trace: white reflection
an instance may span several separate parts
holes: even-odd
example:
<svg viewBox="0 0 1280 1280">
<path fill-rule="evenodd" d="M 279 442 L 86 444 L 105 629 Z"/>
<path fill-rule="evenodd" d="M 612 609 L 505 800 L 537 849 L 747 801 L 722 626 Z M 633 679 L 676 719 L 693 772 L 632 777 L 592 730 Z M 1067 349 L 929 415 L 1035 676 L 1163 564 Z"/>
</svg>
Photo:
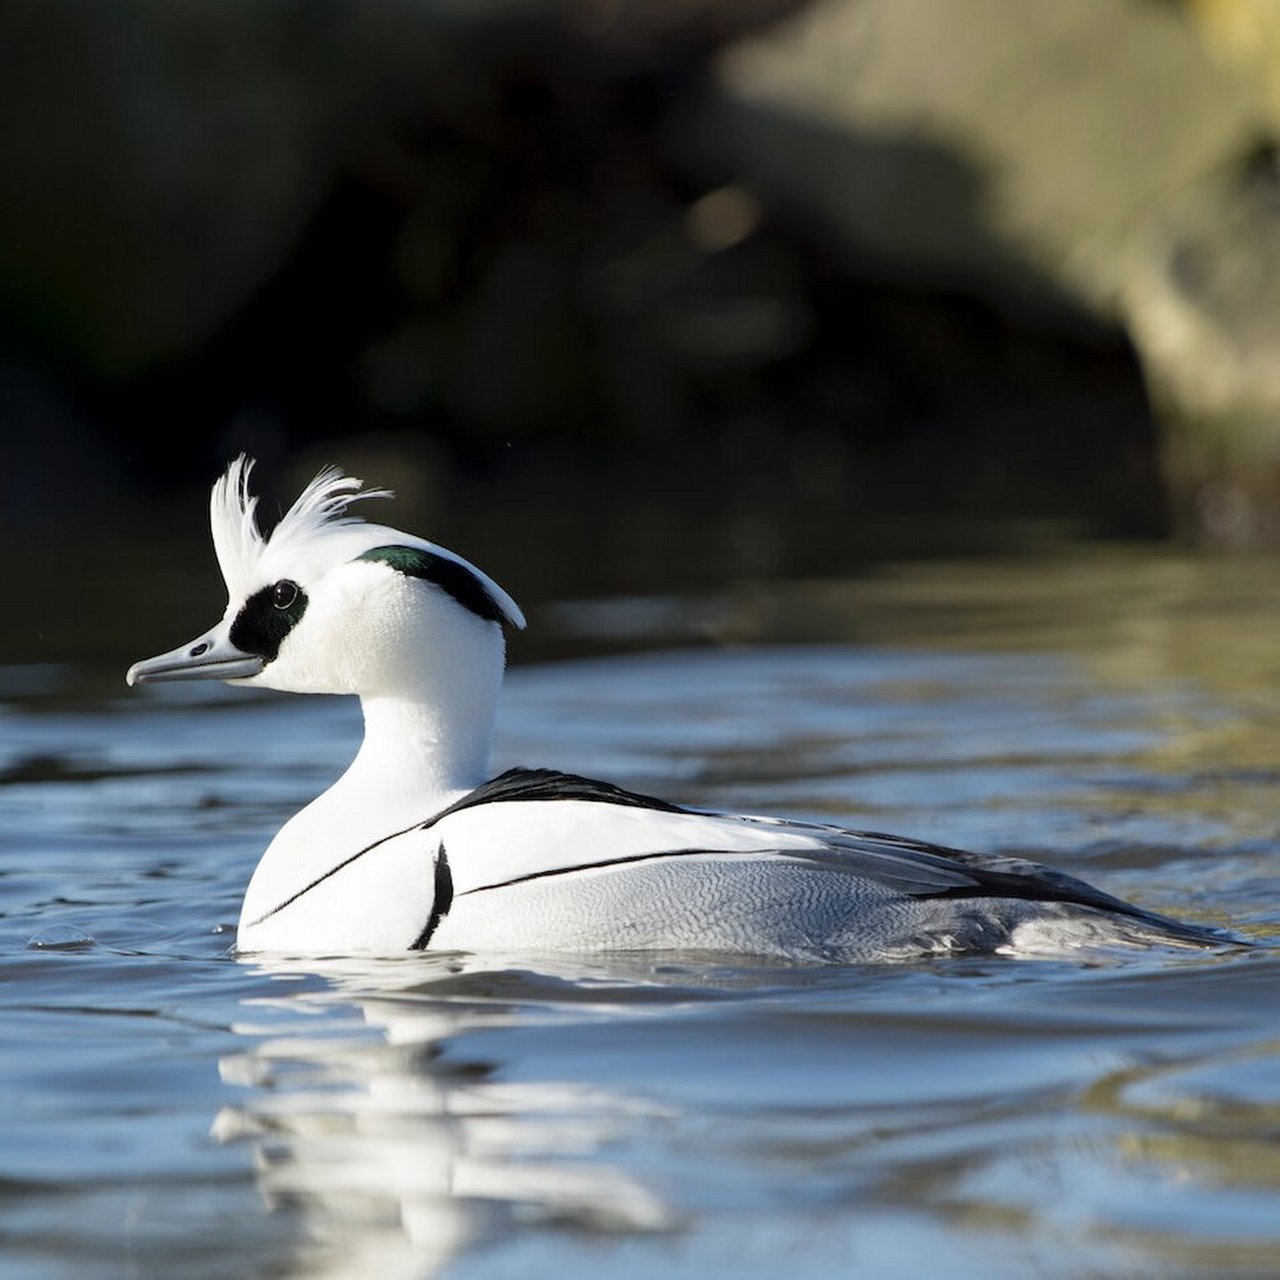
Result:
<svg viewBox="0 0 1280 1280">
<path fill-rule="evenodd" d="M 260 1185 L 269 1208 L 298 1215 L 300 1239 L 293 1275 L 317 1278 L 377 1275 L 382 1280 L 432 1275 L 469 1246 L 539 1223 L 606 1234 L 671 1230 L 676 1216 L 649 1188 L 600 1159 L 603 1148 L 661 1112 L 652 1102 L 587 1085 L 503 1078 L 502 1065 L 475 1047 L 483 1036 L 459 1045 L 459 1035 L 482 1028 L 549 1025 L 620 1013 L 618 1003 L 583 1000 L 569 1006 L 536 985 L 590 978 L 583 970 L 531 976 L 521 997 L 518 976 L 457 958 L 300 962 L 254 959 L 253 967 L 281 983 L 281 994 L 254 1000 L 236 1029 L 252 1046 L 219 1062 L 223 1079 L 248 1091 L 244 1104 L 223 1109 L 212 1126 L 215 1140 L 253 1142 Z"/>
</svg>

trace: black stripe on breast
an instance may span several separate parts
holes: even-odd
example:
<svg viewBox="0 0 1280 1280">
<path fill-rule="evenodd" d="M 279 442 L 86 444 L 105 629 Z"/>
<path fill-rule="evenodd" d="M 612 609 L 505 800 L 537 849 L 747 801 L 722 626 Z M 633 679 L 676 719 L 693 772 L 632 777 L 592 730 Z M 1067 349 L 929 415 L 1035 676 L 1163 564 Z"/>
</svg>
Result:
<svg viewBox="0 0 1280 1280">
<path fill-rule="evenodd" d="M 362 857 L 389 842 L 412 831 L 426 828 L 431 823 L 415 823 L 410 826 L 381 837 L 346 857 L 305 885 L 249 922 L 250 927 L 256 926 L 289 906 L 342 870 L 351 865 Z"/>
<path fill-rule="evenodd" d="M 410 950 L 424 950 L 452 905 L 454 894 L 453 880 L 445 848 L 442 843 L 439 849 L 435 864 L 433 905 L 427 923 L 417 938 L 411 945 Z"/>
</svg>

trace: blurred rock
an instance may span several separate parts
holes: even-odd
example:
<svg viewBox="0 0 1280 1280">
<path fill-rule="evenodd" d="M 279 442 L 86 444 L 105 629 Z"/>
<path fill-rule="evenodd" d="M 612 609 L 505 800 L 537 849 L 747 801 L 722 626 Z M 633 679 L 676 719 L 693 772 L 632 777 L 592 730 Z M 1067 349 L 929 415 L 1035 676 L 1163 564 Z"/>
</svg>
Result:
<svg viewBox="0 0 1280 1280">
<path fill-rule="evenodd" d="M 1147 367 L 1151 389 L 1164 425 L 1166 467 L 1183 526 L 1196 528 L 1211 541 L 1243 548 L 1280 542 L 1280 270 L 1280 174 L 1274 153 L 1267 149 L 1253 164 L 1226 170 L 1165 204 L 1135 241 L 1122 277 L 1124 311 Z"/>
<path fill-rule="evenodd" d="M 825 0 L 770 33 L 744 40 L 720 58 L 716 89 L 690 114 L 679 143 L 707 171 L 720 172 L 726 161 L 796 225 L 820 235 L 854 270 L 883 279 L 970 290 L 1042 325 L 1079 326 L 1081 308 L 1105 324 L 1121 323 L 1134 340 L 1168 426 L 1167 469 L 1185 523 L 1202 521 L 1201 487 L 1226 484 L 1255 515 L 1208 530 L 1215 537 L 1255 536 L 1280 486 L 1280 401 L 1274 357 L 1280 317 L 1276 251 L 1280 213 L 1274 176 L 1254 163 L 1260 140 L 1275 137 L 1280 123 L 1280 7 L 1267 0 L 1190 0 L 1190 8 L 1141 0 L 970 0 L 958 6 L 924 0 Z"/>
<path fill-rule="evenodd" d="M 1196 31 L 1175 5 L 1138 0 L 969 0 L 963 5 L 939 5 L 929 0 L 824 0 L 774 32 L 742 42 L 722 56 L 706 132 L 712 143 L 723 136 L 748 177 L 775 196 L 792 199 L 860 257 L 963 278 L 993 294 L 1024 291 L 1035 275 L 1050 303 L 1064 289 L 1106 313 L 1115 314 L 1115 260 L 1133 226 L 1170 191 L 1199 180 L 1256 135 L 1265 118 L 1255 87 L 1208 57 Z M 1026 263 L 1022 275 L 1005 275 L 1011 257 Z"/>
<path fill-rule="evenodd" d="M 343 441 L 368 436 L 375 460 L 422 470 L 427 515 L 463 491 L 480 507 L 492 477 L 522 475 L 531 498 L 545 502 L 552 483 L 592 490 L 611 519 L 626 491 L 655 491 L 654 527 L 681 503 L 741 531 L 742 563 L 779 565 L 777 529 L 814 506 L 837 529 L 862 516 L 1068 519 L 1083 529 L 1148 534 L 1164 529 L 1149 410 L 1130 337 L 1169 425 L 1167 463 L 1185 519 L 1222 531 L 1263 528 L 1276 394 L 1266 360 L 1272 283 L 1252 257 L 1271 239 L 1272 202 L 1257 143 L 1275 134 L 1279 58 L 1263 1 L 1173 0 L 645 0 L 385 0 L 140 1 L 55 7 L 17 0 L 0 10 L 0 341 L 77 407 L 103 455 L 127 454 L 142 483 L 207 482 L 230 454 L 350 460 Z"/>
</svg>

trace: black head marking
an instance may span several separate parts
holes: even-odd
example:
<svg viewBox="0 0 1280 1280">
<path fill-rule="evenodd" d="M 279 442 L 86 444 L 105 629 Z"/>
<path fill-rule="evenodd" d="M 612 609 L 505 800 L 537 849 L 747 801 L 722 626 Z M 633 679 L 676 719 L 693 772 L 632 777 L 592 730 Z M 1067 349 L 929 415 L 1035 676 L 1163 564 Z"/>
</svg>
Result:
<svg viewBox="0 0 1280 1280">
<path fill-rule="evenodd" d="M 397 572 L 432 583 L 447 593 L 459 604 L 484 620 L 503 623 L 509 620 L 498 602 L 481 579 L 466 566 L 450 558 L 419 548 L 400 545 L 388 545 L 372 549 L 359 556 L 359 560 L 386 564 Z"/>
<path fill-rule="evenodd" d="M 282 642 L 304 615 L 308 602 L 307 595 L 297 583 L 289 579 L 282 579 L 255 592 L 244 603 L 232 624 L 229 633 L 230 642 L 243 652 L 260 656 L 269 662 L 277 658 Z"/>
</svg>

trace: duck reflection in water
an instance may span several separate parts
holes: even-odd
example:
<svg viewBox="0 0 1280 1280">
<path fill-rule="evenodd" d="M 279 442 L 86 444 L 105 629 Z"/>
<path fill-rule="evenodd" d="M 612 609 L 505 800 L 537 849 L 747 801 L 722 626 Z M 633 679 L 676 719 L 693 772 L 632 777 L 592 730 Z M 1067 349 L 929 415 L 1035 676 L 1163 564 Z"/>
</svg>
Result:
<svg viewBox="0 0 1280 1280">
<path fill-rule="evenodd" d="M 224 1081 L 250 1090 L 246 1103 L 222 1109 L 212 1127 L 220 1142 L 250 1141 L 255 1149 L 256 1175 L 269 1209 L 297 1214 L 301 1231 L 295 1274 L 309 1278 L 377 1275 L 384 1280 L 433 1274 L 468 1248 L 538 1223 L 597 1235 L 665 1232 L 674 1228 L 678 1216 L 642 1182 L 597 1158 L 610 1142 L 663 1114 L 659 1105 L 597 1086 L 506 1078 L 482 1050 L 482 1030 L 515 1021 L 508 1002 L 519 995 L 526 1023 L 531 1002 L 585 976 L 583 967 L 539 975 L 495 972 L 490 962 L 469 972 L 464 958 L 417 957 L 407 960 L 255 960 L 256 969 L 282 982 L 282 996 L 257 999 L 237 1031 L 256 1043 L 219 1063 Z M 548 1022 L 567 1020 L 563 1009 L 545 1014 Z"/>
</svg>

